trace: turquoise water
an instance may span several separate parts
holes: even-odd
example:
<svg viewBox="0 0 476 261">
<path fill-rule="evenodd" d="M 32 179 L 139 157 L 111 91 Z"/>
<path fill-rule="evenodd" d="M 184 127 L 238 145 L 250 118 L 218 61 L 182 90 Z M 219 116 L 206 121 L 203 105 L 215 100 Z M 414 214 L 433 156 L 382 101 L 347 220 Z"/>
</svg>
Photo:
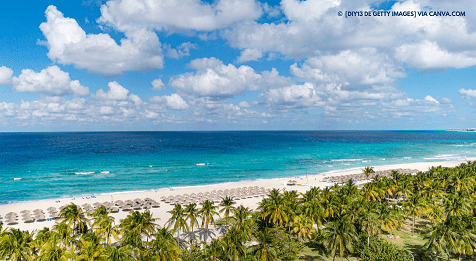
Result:
<svg viewBox="0 0 476 261">
<path fill-rule="evenodd" d="M 437 131 L 259 131 L 248 132 L 238 131 L 234 132 L 111 132 L 89 133 L 0 133 L 0 203 L 86 195 L 110 192 L 134 191 L 232 182 L 323 173 L 359 167 L 429 161 L 438 161 L 462 159 L 476 156 L 476 133 Z"/>
</svg>

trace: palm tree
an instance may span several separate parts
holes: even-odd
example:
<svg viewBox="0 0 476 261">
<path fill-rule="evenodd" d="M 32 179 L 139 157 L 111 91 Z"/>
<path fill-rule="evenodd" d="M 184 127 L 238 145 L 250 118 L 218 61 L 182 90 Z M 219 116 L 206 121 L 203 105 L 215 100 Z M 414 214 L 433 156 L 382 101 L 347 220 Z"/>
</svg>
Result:
<svg viewBox="0 0 476 261">
<path fill-rule="evenodd" d="M 104 205 L 102 205 L 96 209 L 91 216 L 95 218 L 98 218 L 109 214 L 109 210 L 108 212 L 106 208 Z"/>
<path fill-rule="evenodd" d="M 318 228 L 322 225 L 322 221 L 325 219 L 324 209 L 321 204 L 317 198 L 315 198 L 303 203 L 303 213 L 309 218 L 310 218 L 313 223 L 315 223 Z"/>
<path fill-rule="evenodd" d="M 77 254 L 76 260 L 81 261 L 88 261 L 103 260 L 108 257 L 104 247 L 102 247 L 100 243 L 101 239 L 97 234 L 93 233 L 85 233 L 81 238 L 78 245 L 79 252 Z"/>
<path fill-rule="evenodd" d="M 283 196 L 278 192 L 280 191 L 276 189 L 271 190 L 268 200 L 264 200 L 264 205 L 258 207 L 262 212 L 262 218 L 269 218 L 273 224 L 284 224 L 288 222 L 289 218 L 287 214 L 291 211 L 289 211 L 289 207 L 285 204 L 285 200 Z"/>
<path fill-rule="evenodd" d="M 379 188 L 373 183 L 366 183 L 361 190 L 361 192 L 364 197 L 367 201 L 372 201 L 370 200 L 376 201 L 380 201 L 379 192 Z"/>
<path fill-rule="evenodd" d="M 105 215 L 103 216 L 99 216 L 95 221 L 93 225 L 94 228 L 96 228 L 96 233 L 97 233 L 103 237 L 108 246 L 111 242 L 111 237 L 113 237 L 117 240 L 119 240 L 120 231 L 119 230 L 117 226 L 114 226 L 114 217 L 108 216 L 109 215 Z"/>
<path fill-rule="evenodd" d="M 380 239 L 380 233 L 382 229 L 387 231 L 391 233 L 391 231 L 395 230 L 395 224 L 399 223 L 395 220 L 396 217 L 393 212 L 391 207 L 388 202 L 388 201 L 384 200 L 381 204 L 380 203 L 376 209 L 377 220 L 379 221 L 378 235 L 378 239 Z"/>
<path fill-rule="evenodd" d="M 353 225 L 348 218 L 343 217 L 334 221 L 330 222 L 325 225 L 324 232 L 324 244 L 327 250 L 330 250 L 334 261 L 338 251 L 341 257 L 348 252 L 353 252 L 352 241 L 357 240 L 355 233 L 355 229 Z"/>
<path fill-rule="evenodd" d="M 373 167 L 368 166 L 366 167 L 363 169 L 362 168 L 363 173 L 367 178 L 368 181 L 369 179 L 370 174 L 375 173 L 374 169 L 373 168 Z"/>
<path fill-rule="evenodd" d="M 147 260 L 168 261 L 177 261 L 181 260 L 179 256 L 181 252 L 181 250 L 174 239 L 172 234 L 165 228 L 161 228 L 154 236 L 155 237 L 152 241 L 147 244 L 149 247 L 146 253 Z"/>
<path fill-rule="evenodd" d="M 117 247 L 109 245 L 105 247 L 105 255 L 107 256 L 107 260 L 116 261 L 126 261 L 135 260 L 133 259 L 134 255 L 134 252 L 131 246 L 128 245 L 120 247 Z"/>
<path fill-rule="evenodd" d="M 51 238 L 41 244 L 40 248 L 40 252 L 38 256 L 38 261 L 68 261 L 71 256 L 66 250 L 61 247 L 61 240 L 57 237 L 52 236 Z"/>
<path fill-rule="evenodd" d="M 235 204 L 235 203 L 231 197 L 227 196 L 223 197 L 225 198 L 222 197 L 222 201 L 220 204 L 220 206 L 224 207 L 220 210 L 220 213 L 224 212 L 224 214 L 223 215 L 226 220 L 226 224 L 228 227 L 228 219 L 230 212 L 234 209 L 233 204 Z"/>
<path fill-rule="evenodd" d="M 406 213 L 412 217 L 412 236 L 414 236 L 415 217 L 421 214 L 422 211 L 425 206 L 423 203 L 422 197 L 420 195 L 416 194 L 411 194 L 403 203 Z"/>
<path fill-rule="evenodd" d="M 374 235 L 379 222 L 376 212 L 376 208 L 379 207 L 375 201 L 367 210 L 362 210 L 360 214 L 359 219 L 361 226 L 361 230 L 367 234 L 367 248 L 369 248 L 370 238 L 370 236 Z"/>
<path fill-rule="evenodd" d="M 129 215 L 125 219 L 121 220 L 121 224 L 119 226 L 122 230 L 124 237 L 123 239 L 137 247 L 141 246 L 137 244 L 142 244 L 141 239 L 142 235 L 146 235 L 148 241 L 148 239 L 156 230 L 158 226 L 155 222 L 157 219 L 153 217 L 149 210 L 147 210 L 142 213 L 138 211 L 131 211 Z"/>
<path fill-rule="evenodd" d="M 59 218 L 64 222 L 72 226 L 73 230 L 73 234 L 74 234 L 74 230 L 78 230 L 79 232 L 83 232 L 85 228 L 85 224 L 90 225 L 90 224 L 89 220 L 85 217 L 85 213 L 83 210 L 73 203 L 71 203 L 65 207 L 60 211 Z"/>
<path fill-rule="evenodd" d="M 192 204 L 187 205 L 185 210 L 186 216 L 186 220 L 189 221 L 191 230 L 193 233 L 195 225 L 196 226 L 199 227 L 198 221 L 197 219 L 199 215 L 199 211 L 194 203 L 190 203 Z"/>
<path fill-rule="evenodd" d="M 179 248 L 180 246 L 180 230 L 185 231 L 183 232 L 188 232 L 188 226 L 186 220 L 186 215 L 183 208 L 182 208 L 180 204 L 175 204 L 173 209 L 167 212 L 171 214 L 172 215 L 170 219 L 166 222 L 166 224 L 169 229 L 173 227 L 172 231 L 177 232 L 177 237 Z"/>
<path fill-rule="evenodd" d="M 256 240 L 259 244 L 252 246 L 251 250 L 257 260 L 262 261 L 266 261 L 277 260 L 278 247 L 277 247 L 275 242 L 276 240 L 275 236 L 271 234 L 269 228 L 265 228 L 260 230 L 255 233 Z"/>
<path fill-rule="evenodd" d="M 311 239 L 311 233 L 315 230 L 312 226 L 312 220 L 304 215 L 299 215 L 294 218 L 293 223 L 293 228 L 292 232 L 297 235 L 301 242 L 303 242 L 303 239 L 307 237 Z"/>
<path fill-rule="evenodd" d="M 471 209 L 468 201 L 466 197 L 461 193 L 457 193 L 455 194 L 447 194 L 445 198 L 444 199 L 443 204 L 444 212 L 446 217 L 451 215 L 458 216 L 462 216 L 468 213 Z"/>
<path fill-rule="evenodd" d="M 244 244 L 245 238 L 242 232 L 235 227 L 233 227 L 224 235 L 223 240 L 225 248 L 225 252 L 227 255 L 230 261 L 238 261 L 239 257 L 242 256 L 246 256 L 246 247 Z"/>
<path fill-rule="evenodd" d="M 55 233 L 54 237 L 56 237 L 60 239 L 59 243 L 61 248 L 64 250 L 68 249 L 68 248 L 72 249 L 74 244 L 76 240 L 76 238 L 73 234 L 73 229 L 65 223 L 64 222 L 60 222 L 60 223 L 55 224 L 52 231 Z"/>
<path fill-rule="evenodd" d="M 249 239 L 253 231 L 252 226 L 252 220 L 249 218 L 251 214 L 252 213 L 250 209 L 241 205 L 238 207 L 233 211 L 234 215 L 235 216 L 231 217 L 232 223 L 235 228 L 244 232 L 245 239 Z"/>
<path fill-rule="evenodd" d="M 441 253 L 447 253 L 448 257 L 448 260 L 450 260 L 450 253 L 458 248 L 458 242 L 461 236 L 457 233 L 462 229 L 461 223 L 457 219 L 453 218 L 449 218 L 442 222 L 438 222 L 430 228 L 430 231 L 427 237 L 428 241 L 425 245 L 428 250 L 436 253 L 435 261 L 438 257 Z"/>
<path fill-rule="evenodd" d="M 201 257 L 203 260 L 212 261 L 221 261 L 220 257 L 224 256 L 225 254 L 225 247 L 224 242 L 218 239 L 212 239 L 210 243 L 208 245 L 204 243 L 203 249 Z"/>
<path fill-rule="evenodd" d="M 14 228 L 10 228 L 9 230 L 3 233 L 0 239 L 0 259 L 20 261 L 23 260 L 33 260 L 32 253 L 30 246 L 33 241 L 33 237 L 34 233 L 27 231 L 22 231 Z"/>
<path fill-rule="evenodd" d="M 209 224 L 213 224 L 216 228 L 216 224 L 214 219 L 214 215 L 219 215 L 217 211 L 216 210 L 217 206 L 214 206 L 214 203 L 208 200 L 206 200 L 200 203 L 202 207 L 200 211 L 202 222 L 202 228 L 204 225 L 207 231 L 209 230 Z"/>
</svg>

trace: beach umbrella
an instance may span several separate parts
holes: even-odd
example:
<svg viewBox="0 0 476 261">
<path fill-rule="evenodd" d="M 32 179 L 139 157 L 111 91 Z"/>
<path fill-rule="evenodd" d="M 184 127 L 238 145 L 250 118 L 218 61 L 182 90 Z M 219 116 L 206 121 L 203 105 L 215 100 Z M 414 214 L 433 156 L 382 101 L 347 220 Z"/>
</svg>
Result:
<svg viewBox="0 0 476 261">
<path fill-rule="evenodd" d="M 29 213 L 31 211 L 29 210 L 23 210 L 19 213 Z"/>
</svg>

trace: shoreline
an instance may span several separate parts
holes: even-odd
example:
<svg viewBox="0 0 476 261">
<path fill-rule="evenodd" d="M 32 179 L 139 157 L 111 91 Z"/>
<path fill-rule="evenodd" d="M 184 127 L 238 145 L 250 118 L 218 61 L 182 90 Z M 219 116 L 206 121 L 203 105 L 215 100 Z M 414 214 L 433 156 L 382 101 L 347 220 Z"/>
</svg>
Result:
<svg viewBox="0 0 476 261">
<path fill-rule="evenodd" d="M 256 186 L 267 189 L 294 190 L 303 193 L 311 187 L 317 187 L 324 188 L 328 186 L 332 186 L 336 183 L 327 182 L 322 180 L 324 177 L 354 174 L 362 174 L 361 168 L 353 168 L 344 170 L 337 170 L 316 174 L 304 175 L 292 177 L 255 180 L 192 186 L 155 189 L 140 191 L 115 192 L 96 194 L 94 198 L 84 196 L 53 199 L 48 199 L 32 201 L 24 201 L 0 205 L 0 216 L 4 217 L 7 212 L 15 212 L 19 215 L 22 210 L 28 210 L 41 209 L 45 211 L 49 207 L 59 207 L 73 203 L 77 205 L 82 205 L 86 203 L 92 204 L 96 202 L 109 202 L 119 200 L 123 201 L 138 198 L 143 199 L 148 197 L 153 199 L 160 203 L 160 208 L 151 208 L 150 210 L 154 217 L 159 219 L 157 223 L 162 227 L 171 215 L 166 212 L 174 208 L 171 204 L 161 201 L 161 197 L 173 196 L 194 193 L 203 193 L 218 190 Z M 374 171 L 404 168 L 416 169 L 420 171 L 427 171 L 431 166 L 453 167 L 468 161 L 475 161 L 476 158 L 469 158 L 461 160 L 408 163 L 374 166 Z M 24 223 L 20 218 L 17 225 L 5 225 L 5 219 L 1 219 L 4 223 L 4 229 L 8 227 L 17 228 L 24 230 L 37 230 L 47 227 L 52 228 L 56 221 L 48 221 L 28 223 Z M 243 205 L 252 209 L 256 208 L 263 197 L 262 196 L 236 200 L 236 206 Z M 116 220 L 117 225 L 120 219 L 125 218 L 130 212 L 121 211 L 120 212 L 111 214 Z M 295 186 L 288 186 L 284 183 L 290 179 L 295 179 L 299 185 Z"/>
<path fill-rule="evenodd" d="M 273 180 L 292 179 L 306 177 L 306 175 L 299 175 L 297 176 L 293 176 L 269 178 L 261 178 L 227 182 L 223 182 L 207 184 L 190 185 L 180 186 L 171 186 L 167 187 L 120 191 L 114 191 L 91 193 L 87 193 L 79 195 L 67 195 L 59 197 L 48 198 L 32 200 L 16 201 L 10 201 L 6 203 L 0 203 L 0 216 L 2 216 L 2 207 L 20 204 L 24 204 L 38 202 L 64 200 L 72 200 L 85 197 L 96 196 L 105 196 L 126 194 L 143 193 L 150 192 L 169 191 L 185 189 L 192 189 L 196 188 L 220 186 L 235 185 L 246 183 L 251 183 L 255 182 Z M 368 164 L 376 170 L 381 170 L 378 168 L 384 168 L 388 166 L 405 166 L 411 164 L 435 164 L 449 162 L 454 162 L 476 161 L 476 157 L 471 157 L 471 158 L 447 160 L 427 161 L 379 165 L 374 165 Z M 353 167 L 342 169 L 335 169 L 313 174 L 308 174 L 309 177 L 317 177 L 342 173 L 349 174 L 354 174 L 346 172 L 356 170 L 360 171 L 364 166 L 359 167 Z"/>
</svg>

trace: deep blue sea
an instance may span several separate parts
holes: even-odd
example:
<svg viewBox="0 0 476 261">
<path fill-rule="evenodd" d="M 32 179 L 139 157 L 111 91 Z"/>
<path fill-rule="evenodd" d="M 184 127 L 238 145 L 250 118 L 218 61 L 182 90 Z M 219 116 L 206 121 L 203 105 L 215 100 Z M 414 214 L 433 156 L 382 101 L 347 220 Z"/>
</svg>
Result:
<svg viewBox="0 0 476 261">
<path fill-rule="evenodd" d="M 227 131 L 223 132 L 121 132 L 35 133 L 0 133 L 0 205 L 11 202 L 77 196 L 113 192 L 134 191 L 243 181 L 324 173 L 359 167 L 416 162 L 453 160 L 476 156 L 476 133 L 439 131 Z"/>
</svg>

